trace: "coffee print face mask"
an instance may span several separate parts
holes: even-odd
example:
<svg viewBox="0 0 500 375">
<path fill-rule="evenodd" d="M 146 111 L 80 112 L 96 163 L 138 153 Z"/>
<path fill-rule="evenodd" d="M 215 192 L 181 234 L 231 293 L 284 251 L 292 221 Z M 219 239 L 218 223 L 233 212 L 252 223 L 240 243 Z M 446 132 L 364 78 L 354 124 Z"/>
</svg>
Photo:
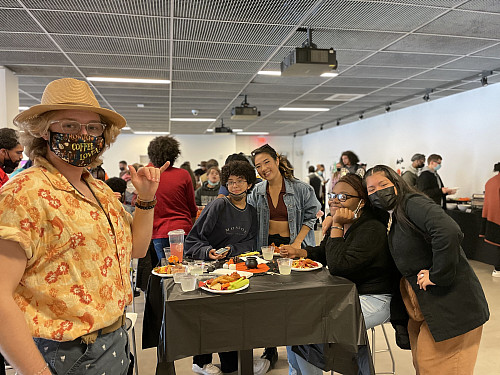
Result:
<svg viewBox="0 0 500 375">
<path fill-rule="evenodd" d="M 69 164 L 79 167 L 85 167 L 92 163 L 105 146 L 104 136 L 94 136 L 86 134 L 67 134 L 50 131 L 49 147 L 54 153 L 58 157 Z"/>
</svg>

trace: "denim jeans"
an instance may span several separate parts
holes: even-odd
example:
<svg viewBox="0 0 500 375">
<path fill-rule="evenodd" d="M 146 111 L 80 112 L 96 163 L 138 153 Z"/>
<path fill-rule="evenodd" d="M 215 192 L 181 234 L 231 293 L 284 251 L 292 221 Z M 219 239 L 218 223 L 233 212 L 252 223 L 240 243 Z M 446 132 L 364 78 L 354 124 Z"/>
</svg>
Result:
<svg viewBox="0 0 500 375">
<path fill-rule="evenodd" d="M 387 321 L 390 317 L 390 307 L 391 295 L 386 294 L 380 295 L 359 295 L 360 303 L 365 322 L 366 329 L 372 328 Z M 287 351 L 289 366 L 289 375 L 323 375 L 323 371 L 317 367 L 311 364 L 301 357 L 292 351 L 291 347 L 287 345 Z M 358 375 L 370 375 L 370 359 L 367 345 L 359 346 L 357 358 L 359 370 Z"/>
<path fill-rule="evenodd" d="M 157 239 L 153 239 L 153 244 L 159 261 L 163 258 L 165 258 L 165 254 L 163 249 L 166 247 L 169 247 L 169 238 L 159 238 Z"/>
<path fill-rule="evenodd" d="M 127 375 L 129 364 L 129 352 L 128 332 L 122 327 L 115 331 L 104 335 L 99 335 L 94 343 L 90 344 L 81 343 L 81 338 L 66 342 L 61 342 L 38 338 L 34 338 L 35 344 L 49 366 L 50 371 L 56 375 L 71 375 L 100 374 Z"/>
</svg>

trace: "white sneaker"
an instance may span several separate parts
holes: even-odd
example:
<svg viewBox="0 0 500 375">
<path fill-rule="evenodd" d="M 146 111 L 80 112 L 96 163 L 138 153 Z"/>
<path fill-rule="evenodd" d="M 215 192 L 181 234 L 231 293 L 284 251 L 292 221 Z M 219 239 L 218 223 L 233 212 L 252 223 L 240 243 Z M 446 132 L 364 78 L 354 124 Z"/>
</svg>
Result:
<svg viewBox="0 0 500 375">
<path fill-rule="evenodd" d="M 493 269 L 492 276 L 495 277 L 500 277 L 500 271 L 494 270 Z"/>
<path fill-rule="evenodd" d="M 204 365 L 201 369 L 198 365 L 194 364 L 192 366 L 192 371 L 198 374 L 207 375 L 223 375 L 222 371 L 216 366 L 211 363 Z"/>
<path fill-rule="evenodd" d="M 254 375 L 264 375 L 269 369 L 270 365 L 270 361 L 266 359 L 262 358 L 257 358 L 259 359 L 254 359 L 253 368 Z"/>
</svg>

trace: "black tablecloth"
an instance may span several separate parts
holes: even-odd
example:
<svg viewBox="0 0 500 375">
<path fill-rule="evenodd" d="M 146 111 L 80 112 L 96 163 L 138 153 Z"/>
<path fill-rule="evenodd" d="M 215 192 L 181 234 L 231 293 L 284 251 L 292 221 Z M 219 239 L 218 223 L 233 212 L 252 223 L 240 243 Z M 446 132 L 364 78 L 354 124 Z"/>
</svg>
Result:
<svg viewBox="0 0 500 375">
<path fill-rule="evenodd" d="M 448 215 L 454 219 L 460 227 L 464 235 L 464 239 L 462 243 L 462 247 L 468 259 L 480 261 L 487 264 L 496 265 L 500 259 L 500 250 L 495 246 L 484 242 L 484 239 L 479 237 L 479 233 L 481 224 L 481 210 L 474 210 L 470 213 L 463 212 L 458 210 L 447 210 Z"/>
<path fill-rule="evenodd" d="M 247 290 L 233 294 L 220 295 L 198 290 L 184 293 L 171 279 L 163 279 L 163 297 L 158 291 L 159 279 L 151 276 L 144 319 L 143 347 L 158 346 L 158 363 L 169 363 L 179 359 L 197 354 L 234 350 L 245 350 L 262 347 L 319 343 L 335 343 L 328 346 L 325 355 L 328 368 L 346 374 L 356 374 L 357 366 L 354 355 L 357 351 L 357 345 L 367 345 L 367 337 L 356 288 L 353 283 L 343 278 L 331 276 L 325 269 L 308 272 L 294 272 L 289 276 L 255 276 L 250 279 L 250 286 Z M 159 320 L 160 310 L 163 314 L 163 325 Z M 158 305 L 164 301 L 164 308 Z"/>
</svg>

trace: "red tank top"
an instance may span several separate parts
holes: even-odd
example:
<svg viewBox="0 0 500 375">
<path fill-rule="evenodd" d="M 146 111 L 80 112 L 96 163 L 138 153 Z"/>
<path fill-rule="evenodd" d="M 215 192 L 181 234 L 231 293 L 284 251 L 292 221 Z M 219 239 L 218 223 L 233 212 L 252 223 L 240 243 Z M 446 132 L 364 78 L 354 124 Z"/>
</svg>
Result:
<svg viewBox="0 0 500 375">
<path fill-rule="evenodd" d="M 282 187 L 279 194 L 277 205 L 278 206 L 274 207 L 269 191 L 269 183 L 267 184 L 266 191 L 267 200 L 269 208 L 270 214 L 270 220 L 277 221 L 288 221 L 288 217 L 287 210 L 283 197 L 286 192 L 285 182 L 283 178 Z"/>
</svg>

